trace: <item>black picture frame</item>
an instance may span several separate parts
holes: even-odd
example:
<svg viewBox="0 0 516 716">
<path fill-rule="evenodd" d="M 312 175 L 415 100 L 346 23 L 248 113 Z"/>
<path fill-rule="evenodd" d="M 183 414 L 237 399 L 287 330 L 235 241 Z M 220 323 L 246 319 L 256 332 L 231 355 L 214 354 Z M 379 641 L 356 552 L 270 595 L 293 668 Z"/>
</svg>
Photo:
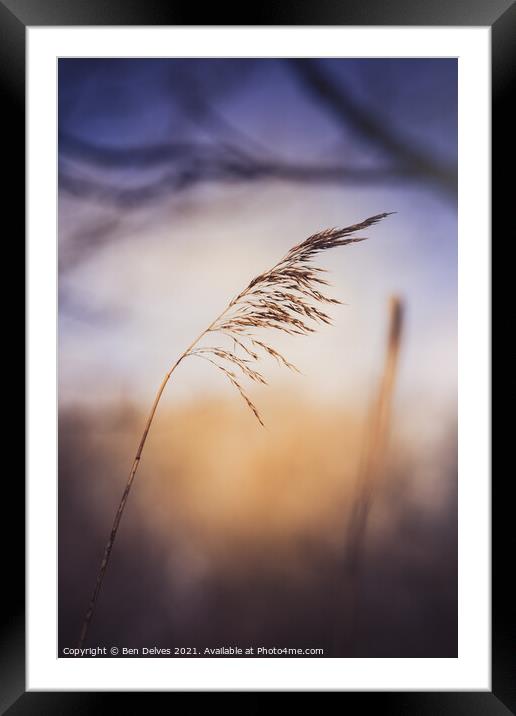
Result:
<svg viewBox="0 0 516 716">
<path fill-rule="evenodd" d="M 191 4 L 151 0 L 0 0 L 0 79 L 4 149 L 4 177 L 8 166 L 9 180 L 5 196 L 11 223 L 10 242 L 22 262 L 25 228 L 25 43 L 27 26 L 120 25 L 316 25 L 491 26 L 492 36 L 492 236 L 498 235 L 497 253 L 501 255 L 511 238 L 511 215 L 514 202 L 514 181 L 509 170 L 514 167 L 514 132 L 516 113 L 511 106 L 511 83 L 516 65 L 516 2 L 512 0 L 397 0 L 387 3 L 376 0 L 320 0 L 316 2 L 288 1 L 247 5 L 246 12 L 236 16 L 234 6 L 209 5 L 200 12 Z M 511 557 L 514 553 L 514 533 L 510 516 L 511 469 L 492 473 L 492 692 L 340 692 L 343 704 L 347 708 L 370 708 L 389 715 L 486 714 L 496 716 L 516 712 L 516 614 L 509 582 Z M 25 553 L 24 546 L 25 490 L 22 470 L 10 468 L 8 508 L 11 523 L 3 540 L 3 574 L 8 576 L 1 593 L 6 603 L 1 612 L 0 665 L 0 712 L 15 716 L 23 714 L 99 714 L 119 708 L 119 699 L 130 697 L 133 708 L 143 704 L 142 699 L 175 699 L 176 693 L 25 692 Z M 511 375 L 508 351 L 493 358 L 493 394 L 509 408 L 510 393 L 507 389 L 507 376 Z M 504 305 L 511 305 L 510 282 L 501 280 L 492 286 L 492 330 L 502 323 Z M 503 450 L 508 451 L 510 420 L 499 418 L 493 438 L 493 453 L 503 460 Z M 507 451 L 507 465 L 512 465 Z M 203 22 L 195 22 L 200 14 Z"/>
</svg>

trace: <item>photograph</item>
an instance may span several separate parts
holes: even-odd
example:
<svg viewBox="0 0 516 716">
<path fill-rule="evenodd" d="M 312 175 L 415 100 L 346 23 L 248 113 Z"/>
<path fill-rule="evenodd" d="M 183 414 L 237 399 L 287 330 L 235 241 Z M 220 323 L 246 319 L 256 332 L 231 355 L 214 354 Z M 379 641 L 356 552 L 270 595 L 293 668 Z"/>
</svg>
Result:
<svg viewBox="0 0 516 716">
<path fill-rule="evenodd" d="M 457 436 L 458 244 L 458 58 L 62 57 L 57 60 L 58 164 L 58 658 L 456 658 L 458 654 Z"/>
<path fill-rule="evenodd" d="M 93 0 L 0 0 L 0 89 L 4 143 L 6 247 L 24 254 L 24 301 L 24 466 L 7 480 L 4 571 L 8 582 L 0 627 L 0 715 L 111 713 L 133 708 L 170 711 L 181 693 L 336 693 L 344 709 L 398 716 L 515 716 L 513 600 L 509 584 L 513 534 L 511 480 L 496 468 L 496 451 L 511 446 L 510 421 L 494 422 L 497 391 L 511 403 L 511 351 L 493 351 L 497 325 L 509 326 L 511 280 L 494 279 L 493 258 L 511 247 L 514 91 L 516 0 L 434 3 L 418 0 L 246 6 L 243 18 L 217 4 L 199 21 L 199 10 L 177 2 Z"/>
</svg>

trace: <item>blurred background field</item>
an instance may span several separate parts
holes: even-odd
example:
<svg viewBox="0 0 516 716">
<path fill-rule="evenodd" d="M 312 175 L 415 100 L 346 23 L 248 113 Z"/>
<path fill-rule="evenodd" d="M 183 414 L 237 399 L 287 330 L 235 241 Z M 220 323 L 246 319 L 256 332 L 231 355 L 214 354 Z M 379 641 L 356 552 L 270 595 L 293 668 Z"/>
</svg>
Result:
<svg viewBox="0 0 516 716">
<path fill-rule="evenodd" d="M 90 645 L 165 646 L 322 646 L 330 656 L 455 656 L 457 647 L 456 280 L 456 60 L 343 60 L 297 63 L 275 60 L 59 60 L 60 173 L 59 294 L 59 646 L 74 646 L 111 524 L 153 395 L 170 364 L 240 288 L 306 236 L 323 228 L 354 223 L 382 211 L 398 212 L 368 231 L 369 241 L 330 252 L 320 262 L 331 271 L 332 294 L 348 304 L 332 309 L 335 325 L 306 338 L 286 336 L 272 343 L 301 368 L 300 376 L 264 363 L 269 386 L 249 389 L 267 424 L 262 429 L 221 375 L 201 361 L 186 361 L 173 376 L 157 414 L 113 552 L 89 638 Z M 350 608 L 345 558 L 347 529 L 365 444 L 367 416 L 383 367 L 389 297 L 394 291 L 403 298 L 406 312 L 388 447 L 368 521 L 357 607 Z"/>
</svg>

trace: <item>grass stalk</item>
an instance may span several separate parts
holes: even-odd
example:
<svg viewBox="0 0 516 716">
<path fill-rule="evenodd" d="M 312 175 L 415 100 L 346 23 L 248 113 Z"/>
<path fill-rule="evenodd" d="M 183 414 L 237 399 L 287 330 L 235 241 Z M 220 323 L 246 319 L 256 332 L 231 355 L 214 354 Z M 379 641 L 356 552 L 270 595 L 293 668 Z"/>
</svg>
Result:
<svg viewBox="0 0 516 716">
<path fill-rule="evenodd" d="M 348 608 L 347 648 L 354 649 L 361 596 L 362 578 L 368 521 L 376 490 L 385 470 L 388 441 L 390 430 L 393 397 L 397 374 L 403 327 L 404 307 L 399 296 L 391 296 L 389 303 L 389 310 L 387 340 L 383 369 L 378 388 L 370 409 L 366 438 L 357 480 L 348 527 L 345 556 L 345 585 Z M 338 648 L 341 635 L 337 628 L 333 645 Z"/>
<path fill-rule="evenodd" d="M 114 544 L 147 438 L 159 403 L 169 379 L 182 361 L 190 355 L 206 360 L 220 370 L 241 396 L 258 421 L 263 425 L 261 416 L 242 385 L 242 378 L 264 385 L 267 381 L 255 365 L 265 356 L 292 370 L 298 370 L 282 354 L 262 338 L 256 335 L 256 331 L 261 332 L 279 331 L 291 335 L 307 335 L 315 331 L 314 324 L 331 324 L 330 316 L 319 308 L 320 304 L 341 304 L 338 300 L 323 293 L 324 287 L 330 285 L 323 275 L 325 270 L 313 265 L 312 260 L 317 254 L 328 249 L 363 241 L 365 237 L 355 237 L 356 232 L 369 228 L 389 215 L 384 213 L 369 218 L 357 224 L 340 229 L 327 229 L 311 236 L 290 249 L 284 257 L 270 269 L 257 276 L 236 296 L 232 299 L 224 310 L 190 345 L 179 357 L 165 376 L 157 392 L 145 425 L 123 494 L 118 507 L 97 576 L 93 592 L 83 621 L 79 639 L 79 648 L 83 646 L 87 637 Z M 198 345 L 209 334 L 217 334 L 216 344 L 207 346 Z M 232 342 L 232 348 L 220 342 L 223 340 Z"/>
</svg>

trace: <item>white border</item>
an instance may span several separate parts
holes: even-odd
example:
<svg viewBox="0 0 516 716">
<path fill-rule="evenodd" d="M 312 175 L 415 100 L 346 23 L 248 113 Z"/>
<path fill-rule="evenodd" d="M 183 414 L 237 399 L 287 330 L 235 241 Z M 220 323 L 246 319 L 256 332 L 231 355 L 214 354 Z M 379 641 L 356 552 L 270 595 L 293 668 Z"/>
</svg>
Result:
<svg viewBox="0 0 516 716">
<path fill-rule="evenodd" d="M 490 496 L 489 391 L 490 149 L 490 28 L 313 28 L 309 27 L 215 28 L 110 28 L 37 28 L 28 28 L 27 130 L 28 134 L 28 371 L 27 586 L 27 690 L 88 690 L 346 689 L 363 690 L 490 690 Z M 56 310 L 56 58 L 60 56 L 366 56 L 459 57 L 459 626 L 459 658 L 450 659 L 57 659 L 56 631 Z"/>
</svg>

